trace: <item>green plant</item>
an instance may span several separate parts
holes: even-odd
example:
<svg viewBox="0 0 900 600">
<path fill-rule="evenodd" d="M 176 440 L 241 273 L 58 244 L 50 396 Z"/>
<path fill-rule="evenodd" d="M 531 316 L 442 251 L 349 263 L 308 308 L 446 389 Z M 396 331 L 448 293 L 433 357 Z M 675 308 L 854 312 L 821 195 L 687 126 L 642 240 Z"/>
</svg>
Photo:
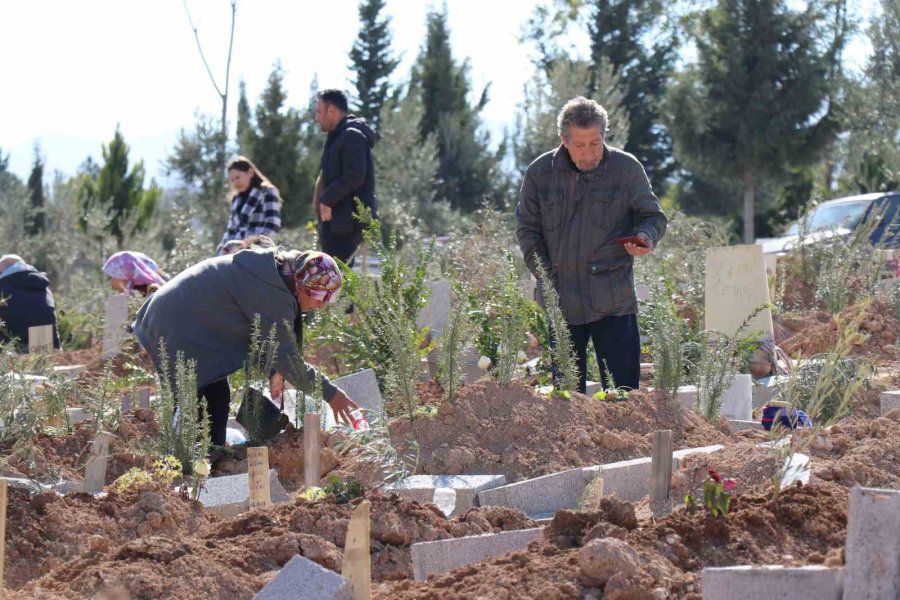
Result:
<svg viewBox="0 0 900 600">
<path fill-rule="evenodd" d="M 537 262 L 538 280 L 543 296 L 546 313 L 553 339 L 551 353 L 556 372 L 554 387 L 569 392 L 577 390 L 579 383 L 579 374 L 574 350 L 569 329 L 559 302 L 559 296 L 556 290 L 555 285 L 539 258 Z"/>
<path fill-rule="evenodd" d="M 731 504 L 731 494 L 736 486 L 735 480 L 729 479 L 723 479 L 715 469 L 710 468 L 708 471 L 708 477 L 703 485 L 703 506 L 711 516 L 715 518 L 719 516 L 726 517 L 729 512 Z M 692 494 L 688 493 L 685 497 L 685 502 L 686 508 L 689 512 L 693 512 L 697 510 L 698 506 Z"/>
<path fill-rule="evenodd" d="M 365 491 L 365 487 L 357 480 L 353 478 L 343 479 L 334 472 L 327 477 L 324 492 L 327 494 L 333 494 L 337 504 L 344 504 L 356 498 L 364 496 Z"/>
<path fill-rule="evenodd" d="M 690 336 L 690 329 L 684 319 L 679 316 L 672 298 L 671 287 L 661 288 L 657 287 L 653 289 L 647 317 L 647 329 L 650 341 L 650 352 L 654 366 L 653 379 L 653 386 L 672 397 L 676 396 L 679 388 L 684 380 L 687 364 L 683 344 Z"/>
<path fill-rule="evenodd" d="M 462 287 L 456 284 L 448 321 L 440 341 L 440 364 L 438 372 L 438 381 L 443 388 L 445 401 L 454 403 L 456 393 L 462 382 L 462 375 L 461 358 L 463 350 L 471 333 L 471 324 L 469 319 L 467 303 Z"/>
<path fill-rule="evenodd" d="M 495 367 L 492 371 L 493 378 L 503 386 L 508 386 L 514 377 L 516 368 L 519 362 L 519 355 L 525 338 L 528 319 L 528 301 L 523 295 L 519 285 L 511 255 L 507 254 L 507 260 L 510 266 L 500 277 L 496 287 L 498 289 L 494 321 L 497 327 L 499 341 Z"/>
<path fill-rule="evenodd" d="M 393 442 L 388 420 L 384 412 L 380 415 L 369 413 L 369 429 L 356 430 L 341 424 L 340 428 L 346 437 L 336 442 L 335 447 L 339 452 L 353 454 L 363 461 L 378 465 L 382 475 L 382 487 L 405 478 L 415 472 L 419 461 L 419 444 L 414 440 L 408 440 L 405 447 L 401 448 Z"/>
<path fill-rule="evenodd" d="M 114 491 L 121 494 L 131 490 L 136 490 L 142 485 L 155 482 L 151 473 L 143 469 L 136 467 L 132 467 L 113 482 L 111 486 Z"/>
</svg>

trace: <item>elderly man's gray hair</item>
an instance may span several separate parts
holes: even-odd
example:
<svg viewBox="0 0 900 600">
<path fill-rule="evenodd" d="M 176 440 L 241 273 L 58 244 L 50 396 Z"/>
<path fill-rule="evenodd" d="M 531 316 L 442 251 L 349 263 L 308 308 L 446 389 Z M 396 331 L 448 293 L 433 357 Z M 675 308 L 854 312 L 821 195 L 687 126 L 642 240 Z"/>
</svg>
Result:
<svg viewBox="0 0 900 600">
<path fill-rule="evenodd" d="M 570 100 L 564 105 L 557 118 L 558 133 L 562 136 L 568 138 L 569 128 L 571 126 L 582 129 L 598 126 L 603 134 L 608 130 L 608 112 L 594 100 L 579 96 Z"/>
</svg>

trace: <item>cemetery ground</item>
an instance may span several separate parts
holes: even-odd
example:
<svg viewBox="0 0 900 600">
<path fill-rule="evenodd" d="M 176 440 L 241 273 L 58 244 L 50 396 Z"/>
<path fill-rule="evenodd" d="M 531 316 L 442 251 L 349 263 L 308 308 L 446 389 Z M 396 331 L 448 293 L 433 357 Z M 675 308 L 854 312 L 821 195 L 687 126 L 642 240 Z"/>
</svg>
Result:
<svg viewBox="0 0 900 600">
<path fill-rule="evenodd" d="M 127 374 L 151 369 L 138 354 L 126 351 L 100 366 L 100 347 L 45 357 L 58 365 L 91 364 L 62 386 L 67 418 L 59 421 L 59 407 L 37 416 L 28 446 L 4 446 L 3 476 L 7 478 L 4 598 L 364 598 L 358 586 L 351 597 L 338 573 L 353 580 L 361 555 L 350 552 L 351 516 L 367 509 L 371 598 L 560 598 L 659 599 L 802 598 L 889 598 L 899 585 L 900 403 L 897 341 L 900 323 L 890 295 L 874 300 L 853 295 L 840 307 L 827 307 L 812 294 L 760 322 L 793 357 L 820 356 L 810 364 L 829 364 L 829 352 L 870 361 L 874 368 L 861 382 L 832 385 L 846 409 L 824 427 L 768 432 L 759 427 L 762 407 L 775 395 L 794 395 L 790 381 L 751 380 L 738 369 L 727 372 L 720 415 L 709 420 L 699 405 L 697 387 L 681 386 L 676 393 L 653 389 L 661 363 L 659 349 L 651 349 L 654 373 L 645 368 L 640 390 L 616 398 L 547 391 L 545 376 L 520 368 L 509 384 L 473 367 L 470 352 L 461 351 L 460 370 L 468 379 L 450 397 L 433 376 L 434 349 L 413 338 L 423 354 L 412 384 L 417 406 L 393 406 L 390 420 L 375 419 L 378 405 L 395 403 L 396 388 L 376 387 L 371 371 L 346 382 L 372 418 L 372 433 L 307 426 L 301 417 L 267 443 L 266 506 L 254 506 L 260 470 L 248 469 L 247 448 L 236 448 L 218 463 L 195 500 L 191 480 L 165 471 L 155 444 L 162 430 L 155 382 Z M 330 339 L 312 336 L 307 358 L 337 374 L 359 369 Z M 128 379 L 130 387 L 112 390 L 113 405 L 98 406 L 97 392 L 111 376 Z M 672 313 L 691 321 L 704 308 L 674 297 Z M 107 465 L 95 494 L 85 490 L 99 453 Z M 435 319 L 430 313 L 427 325 L 447 336 L 453 319 Z M 715 285 L 716 269 L 707 268 L 707 303 Z M 543 349 L 523 342 L 529 360 Z M 111 435 L 101 445 L 97 434 L 105 427 Z"/>
</svg>

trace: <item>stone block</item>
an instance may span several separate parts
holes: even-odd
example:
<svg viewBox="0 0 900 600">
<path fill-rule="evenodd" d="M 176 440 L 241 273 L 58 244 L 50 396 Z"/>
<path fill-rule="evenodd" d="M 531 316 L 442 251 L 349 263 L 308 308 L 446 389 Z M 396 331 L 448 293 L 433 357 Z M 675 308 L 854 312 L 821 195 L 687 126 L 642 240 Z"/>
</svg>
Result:
<svg viewBox="0 0 900 600">
<path fill-rule="evenodd" d="M 779 390 L 779 386 L 784 384 L 789 380 L 789 376 L 780 375 L 762 378 L 754 381 L 751 389 L 752 399 L 752 408 L 755 409 L 761 407 L 777 397 Z"/>
<path fill-rule="evenodd" d="M 585 489 L 587 481 L 582 468 L 577 468 L 482 491 L 477 494 L 477 503 L 481 506 L 495 505 L 516 508 L 529 515 L 539 515 L 553 512 L 560 509 L 570 509 L 578 506 L 578 499 Z"/>
<path fill-rule="evenodd" d="M 724 449 L 724 445 L 712 445 L 708 446 L 682 449 L 673 452 L 673 459 L 679 461 L 690 455 L 697 454 L 710 454 Z"/>
<path fill-rule="evenodd" d="M 252 600 L 289 600 L 301 598 L 306 598 L 320 600 L 353 600 L 353 595 L 349 581 L 333 571 L 326 569 L 318 564 L 300 555 L 296 555 L 286 563 L 275 577 L 271 580 L 254 596 Z"/>
<path fill-rule="evenodd" d="M 748 420 L 752 419 L 752 383 L 750 374 L 736 374 L 731 385 L 724 393 L 721 400 L 721 412 L 727 418 L 738 420 Z"/>
<path fill-rule="evenodd" d="M 651 457 L 641 458 L 583 468 L 585 486 L 597 476 L 602 477 L 604 482 L 604 496 L 614 495 L 620 499 L 630 501 L 639 501 L 650 493 L 651 483 Z M 673 452 L 673 468 L 677 468 L 675 456 Z M 573 504 L 569 506 L 558 508 L 574 508 L 578 504 Z M 575 496 L 576 503 L 579 496 Z"/>
<path fill-rule="evenodd" d="M 883 415 L 894 409 L 900 408 L 900 391 L 888 391 L 880 394 L 880 414 Z"/>
<path fill-rule="evenodd" d="M 420 327 L 429 327 L 432 338 L 440 337 L 449 319 L 452 296 L 452 290 L 448 281 L 444 280 L 428 281 L 427 284 L 431 291 L 428 302 L 422 309 L 417 317 L 417 325 Z"/>
<path fill-rule="evenodd" d="M 781 474 L 780 488 L 785 489 L 798 481 L 808 485 L 811 473 L 811 458 L 807 455 L 800 453 L 795 453 L 786 457 Z"/>
<path fill-rule="evenodd" d="M 747 430 L 763 430 L 761 423 L 753 420 L 733 420 L 729 419 L 728 422 L 734 432 L 739 432 Z"/>
<path fill-rule="evenodd" d="M 757 308 L 770 303 L 770 295 L 762 247 L 758 245 L 735 245 L 724 247 L 708 248 L 706 252 L 705 287 L 705 330 L 722 332 L 732 338 L 750 315 L 754 315 L 744 330 L 745 335 L 761 334 L 761 338 L 774 339 L 774 330 L 770 308 L 757 312 Z"/>
<path fill-rule="evenodd" d="M 93 419 L 93 415 L 85 408 L 80 407 L 66 408 L 67 421 L 70 427 L 75 425 L 75 424 Z"/>
<path fill-rule="evenodd" d="M 212 478 L 206 480 L 200 494 L 199 500 L 206 508 L 222 518 L 230 518 L 248 510 L 249 504 L 249 488 L 248 473 Z M 291 497 L 285 490 L 278 479 L 275 469 L 269 469 L 271 499 L 273 504 L 290 501 Z"/>
<path fill-rule="evenodd" d="M 850 491 L 847 533 L 845 549 L 845 567 L 844 600 L 896 600 L 900 595 L 900 491 L 894 490 L 854 487 Z"/>
<path fill-rule="evenodd" d="M 86 369 L 86 365 L 58 365 L 53 367 L 53 374 L 60 374 L 70 379 L 75 379 Z"/>
<path fill-rule="evenodd" d="M 387 491 L 394 493 L 407 500 L 423 503 L 432 503 L 436 504 L 435 499 L 438 490 L 452 489 L 455 493 L 455 499 L 454 506 L 448 516 L 455 516 L 463 514 L 472 507 L 477 505 L 476 498 L 479 493 L 502 486 L 507 482 L 503 475 L 415 475 L 406 478 L 388 487 Z M 446 498 L 446 494 L 442 493 L 442 503 Z"/>
<path fill-rule="evenodd" d="M 445 573 L 462 566 L 511 552 L 525 549 L 531 542 L 542 538 L 543 528 L 529 529 L 466 537 L 413 544 L 411 550 L 413 574 L 416 580 L 424 580 L 433 574 Z"/>
<path fill-rule="evenodd" d="M 351 399 L 362 408 L 365 412 L 380 415 L 383 410 L 383 399 L 374 370 L 368 369 L 331 380 L 335 385 L 344 390 Z M 334 414 L 327 403 L 322 404 L 322 420 L 325 429 L 335 426 Z M 285 400 L 285 410 L 293 423 L 295 407 L 291 400 Z M 287 410 L 290 404 L 290 411 Z"/>
<path fill-rule="evenodd" d="M 678 387 L 677 399 L 683 408 L 690 411 L 695 409 L 699 392 L 697 386 L 693 385 L 687 385 Z"/>
<path fill-rule="evenodd" d="M 128 309 L 130 294 L 124 293 L 109 296 L 106 301 L 104 327 L 101 355 L 102 359 L 108 359 L 120 353 L 123 339 L 128 335 L 125 330 L 125 326 L 128 319 Z"/>
<path fill-rule="evenodd" d="M 817 565 L 798 567 L 766 566 L 740 566 L 708 568 L 702 570 L 701 587 L 703 600 L 841 600 L 844 575 L 842 568 L 831 568 Z"/>
</svg>

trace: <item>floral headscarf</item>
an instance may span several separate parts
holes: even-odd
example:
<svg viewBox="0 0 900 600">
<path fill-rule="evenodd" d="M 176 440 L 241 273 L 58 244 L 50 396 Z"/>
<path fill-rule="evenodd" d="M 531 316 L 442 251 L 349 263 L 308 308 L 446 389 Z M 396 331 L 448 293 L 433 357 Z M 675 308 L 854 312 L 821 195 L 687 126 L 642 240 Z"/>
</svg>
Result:
<svg viewBox="0 0 900 600">
<path fill-rule="evenodd" d="M 163 285 L 165 280 L 159 272 L 159 268 L 155 262 L 143 253 L 128 251 L 122 251 L 114 254 L 107 260 L 102 269 L 103 273 L 112 278 L 126 281 L 128 290 L 135 286 L 154 284 Z"/>
<path fill-rule="evenodd" d="M 293 279 L 295 294 L 303 293 L 314 299 L 331 303 L 336 302 L 342 285 L 342 276 L 336 262 L 330 255 L 316 251 L 302 252 L 295 251 L 286 253 L 281 270 L 283 276 Z"/>
</svg>

